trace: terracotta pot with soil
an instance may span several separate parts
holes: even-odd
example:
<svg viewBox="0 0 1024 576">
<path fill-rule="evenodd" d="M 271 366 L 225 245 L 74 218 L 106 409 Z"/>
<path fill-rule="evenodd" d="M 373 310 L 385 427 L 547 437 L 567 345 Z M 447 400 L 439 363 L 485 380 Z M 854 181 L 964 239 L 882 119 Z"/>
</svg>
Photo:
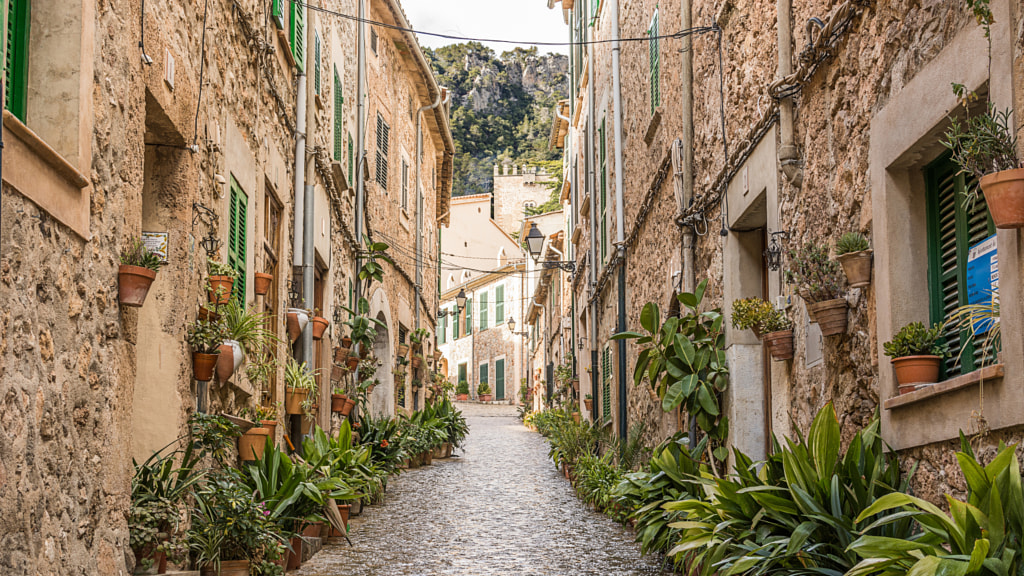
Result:
<svg viewBox="0 0 1024 576">
<path fill-rule="evenodd" d="M 873 251 L 869 249 L 856 252 L 852 252 L 839 255 L 837 258 L 843 269 L 851 288 L 859 288 L 868 286 L 870 284 L 872 269 L 872 259 Z"/>
<path fill-rule="evenodd" d="M 344 394 L 332 394 L 331 401 L 331 411 L 337 413 L 342 412 L 347 402 L 348 397 Z"/>
<path fill-rule="evenodd" d="M 305 400 L 309 393 L 309 390 L 292 388 L 286 388 L 285 405 L 286 413 L 290 415 L 295 415 L 303 413 L 301 405 Z"/>
<path fill-rule="evenodd" d="M 922 384 L 932 384 L 937 383 L 940 373 L 942 358 L 938 356 L 926 355 L 908 356 L 892 359 L 897 381 L 901 394 L 914 390 Z"/>
<path fill-rule="evenodd" d="M 267 295 L 271 286 L 274 277 L 270 274 L 258 272 L 254 274 L 254 295 L 263 296 Z"/>
<path fill-rule="evenodd" d="M 765 334 L 763 340 L 766 344 L 773 359 L 778 360 L 791 360 L 794 356 L 793 332 L 791 328 L 790 330 L 778 331 Z"/>
<path fill-rule="evenodd" d="M 237 372 L 244 360 L 244 354 L 240 345 L 236 340 L 226 340 L 220 347 L 220 352 L 216 367 L 216 372 L 218 380 L 222 382 L 226 382 Z"/>
<path fill-rule="evenodd" d="M 119 266 L 118 275 L 119 303 L 125 306 L 139 307 L 143 305 L 152 283 L 155 279 L 157 272 L 148 268 L 123 264 Z"/>
<path fill-rule="evenodd" d="M 468 401 L 469 394 L 456 394 L 456 400 L 459 401 Z"/>
<path fill-rule="evenodd" d="M 219 571 L 214 565 L 208 564 L 204 565 L 200 570 L 200 576 L 249 576 L 250 570 L 250 565 L 248 560 L 237 560 L 233 561 L 221 561 Z"/>
<path fill-rule="evenodd" d="M 588 399 L 584 399 L 584 403 L 586 408 L 588 411 L 592 411 L 593 407 L 593 399 L 589 398 Z"/>
<path fill-rule="evenodd" d="M 480 394 L 478 399 L 482 402 L 491 402 L 493 399 L 493 394 Z"/>
<path fill-rule="evenodd" d="M 276 441 L 276 428 L 279 423 L 275 420 L 263 420 L 260 422 L 260 426 L 268 430 L 268 435 L 272 441 Z"/>
<path fill-rule="evenodd" d="M 297 308 L 289 308 L 286 313 L 287 327 L 289 337 L 292 343 L 296 342 L 309 321 L 309 315 L 305 310 Z"/>
<path fill-rule="evenodd" d="M 213 379 L 214 371 L 220 354 L 212 354 L 193 352 L 193 374 L 195 379 L 199 381 L 209 381 Z"/>
<path fill-rule="evenodd" d="M 980 179 L 979 184 L 984 194 L 987 206 L 995 227 L 1001 229 L 1009 229 L 1024 228 L 1024 167 L 987 174 Z"/>
<path fill-rule="evenodd" d="M 822 335 L 827 336 L 835 335 L 845 333 L 847 329 L 847 303 L 845 299 L 841 298 L 829 300 L 820 302 L 816 302 L 808 305 L 808 310 L 813 312 L 814 317 L 819 325 Z"/>
<path fill-rule="evenodd" d="M 312 335 L 314 340 L 321 340 L 329 325 L 329 321 L 325 318 L 318 316 L 314 316 L 312 319 L 313 326 L 312 327 Z"/>
<path fill-rule="evenodd" d="M 351 349 L 343 345 L 334 348 L 334 362 L 338 364 L 345 364 L 351 353 Z"/>
<path fill-rule="evenodd" d="M 355 400 L 351 398 L 347 398 L 345 405 L 341 411 L 341 415 L 344 417 L 348 417 L 350 415 L 356 404 Z"/>
<path fill-rule="evenodd" d="M 234 279 L 229 276 L 218 276 L 215 275 L 208 278 L 210 287 L 208 293 L 209 302 L 220 305 L 227 304 L 231 297 Z"/>
<path fill-rule="evenodd" d="M 251 461 L 261 459 L 264 452 L 266 440 L 270 431 L 265 428 L 260 427 L 258 428 L 252 428 L 245 432 L 238 440 L 238 448 L 239 456 L 242 461 Z"/>
</svg>

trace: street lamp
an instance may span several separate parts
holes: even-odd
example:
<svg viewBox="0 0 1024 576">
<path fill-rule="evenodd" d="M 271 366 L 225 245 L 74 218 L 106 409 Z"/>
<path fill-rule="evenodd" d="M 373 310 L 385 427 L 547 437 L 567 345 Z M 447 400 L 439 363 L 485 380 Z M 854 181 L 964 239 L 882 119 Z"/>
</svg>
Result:
<svg viewBox="0 0 1024 576">
<path fill-rule="evenodd" d="M 541 255 L 544 241 L 544 235 L 540 232 L 535 223 L 531 222 L 531 227 L 526 239 L 528 249 L 535 263 Z"/>
<path fill-rule="evenodd" d="M 456 302 L 458 309 L 462 309 L 465 307 L 467 299 L 464 289 L 460 289 L 460 291 L 456 297 Z"/>
<path fill-rule="evenodd" d="M 771 237 L 769 245 L 764 251 L 765 262 L 769 270 L 773 271 L 777 271 L 781 268 L 783 256 L 783 250 L 778 238 L 788 239 L 789 235 L 787 231 L 777 231 L 770 234 Z"/>
<path fill-rule="evenodd" d="M 522 336 L 527 336 L 530 332 L 525 330 L 519 332 L 515 331 L 516 322 L 513 317 L 510 316 L 507 320 L 506 323 L 510 331 L 513 335 Z"/>
</svg>

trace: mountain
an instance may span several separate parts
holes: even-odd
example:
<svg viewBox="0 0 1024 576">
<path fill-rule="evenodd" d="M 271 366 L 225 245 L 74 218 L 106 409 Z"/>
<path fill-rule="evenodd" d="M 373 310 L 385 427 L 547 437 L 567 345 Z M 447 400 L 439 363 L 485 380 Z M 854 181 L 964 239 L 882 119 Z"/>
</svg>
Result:
<svg viewBox="0 0 1024 576">
<path fill-rule="evenodd" d="M 519 163 L 527 163 L 558 159 L 560 155 L 547 149 L 555 102 L 566 97 L 568 86 L 568 57 L 556 54 L 539 55 L 537 48 L 517 48 L 497 56 L 494 51 L 478 43 L 470 42 L 423 50 L 432 65 L 439 84 L 452 91 L 451 124 L 455 145 L 453 196 L 491 192 L 494 164 L 507 157 Z"/>
</svg>

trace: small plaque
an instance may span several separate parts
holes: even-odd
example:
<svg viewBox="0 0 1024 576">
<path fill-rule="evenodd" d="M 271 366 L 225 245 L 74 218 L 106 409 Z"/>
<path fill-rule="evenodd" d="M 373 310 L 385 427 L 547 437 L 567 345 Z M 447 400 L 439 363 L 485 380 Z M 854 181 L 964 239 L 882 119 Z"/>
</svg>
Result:
<svg viewBox="0 0 1024 576">
<path fill-rule="evenodd" d="M 169 233 L 165 232 L 142 232 L 141 236 L 144 244 L 149 251 L 160 256 L 164 263 L 168 262 L 168 243 Z"/>
</svg>

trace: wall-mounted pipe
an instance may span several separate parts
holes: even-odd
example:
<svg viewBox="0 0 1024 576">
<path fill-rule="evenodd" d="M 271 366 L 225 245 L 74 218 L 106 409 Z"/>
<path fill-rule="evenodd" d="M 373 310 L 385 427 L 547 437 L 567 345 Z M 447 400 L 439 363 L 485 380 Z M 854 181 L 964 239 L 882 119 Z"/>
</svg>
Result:
<svg viewBox="0 0 1024 576">
<path fill-rule="evenodd" d="M 794 140 L 794 104 L 791 96 L 786 96 L 779 101 L 780 143 L 778 157 L 781 169 L 788 182 L 796 187 L 801 187 L 803 178 L 803 172 L 799 152 Z M 792 74 L 792 0 L 776 0 L 777 8 L 778 62 L 778 78 L 784 78 Z"/>
<path fill-rule="evenodd" d="M 439 91 L 433 103 L 419 108 L 416 114 L 416 153 L 414 177 L 416 184 L 415 190 L 416 196 L 416 273 L 414 318 L 416 330 L 420 328 L 420 313 L 423 276 L 423 213 L 424 205 L 420 174 L 423 151 L 422 116 L 424 112 L 437 108 L 442 102 L 442 93 Z"/>
<path fill-rule="evenodd" d="M 618 280 L 618 309 L 617 332 L 624 332 L 626 328 L 625 292 L 626 286 L 626 248 L 624 244 L 624 186 L 623 143 L 620 58 L 621 49 L 619 23 L 619 11 L 618 0 L 610 0 L 608 9 L 611 22 L 612 44 L 612 72 L 613 110 L 615 207 L 616 211 L 616 246 L 619 259 Z M 626 349 L 625 340 L 618 340 L 618 362 L 619 436 L 623 439 L 627 437 L 627 420 Z"/>
</svg>

